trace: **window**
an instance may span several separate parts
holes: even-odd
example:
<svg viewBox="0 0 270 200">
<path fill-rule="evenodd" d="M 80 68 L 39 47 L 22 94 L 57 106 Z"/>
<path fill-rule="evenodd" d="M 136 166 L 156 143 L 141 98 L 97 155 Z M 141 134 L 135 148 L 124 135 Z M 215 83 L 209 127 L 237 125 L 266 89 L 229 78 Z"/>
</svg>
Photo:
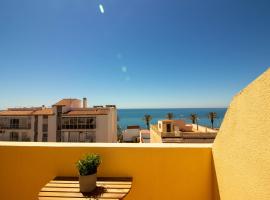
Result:
<svg viewBox="0 0 270 200">
<path fill-rule="evenodd" d="M 11 117 L 10 122 L 10 128 L 14 128 L 15 129 L 19 128 L 19 119 L 12 119 Z"/>
<path fill-rule="evenodd" d="M 95 129 L 96 127 L 96 118 L 94 117 L 63 117 L 62 120 L 62 129 Z"/>
<path fill-rule="evenodd" d="M 30 141 L 30 137 L 28 137 L 28 133 L 27 132 L 23 132 L 22 135 L 22 141 Z"/>
<path fill-rule="evenodd" d="M 16 118 L 8 117 L 4 117 L 6 118 L 1 118 L 0 121 L 0 128 L 9 129 L 31 129 L 31 117 L 20 117 Z"/>
<path fill-rule="evenodd" d="M 81 142 L 85 142 L 85 137 L 86 133 L 80 132 L 79 135 L 79 141 Z"/>
<path fill-rule="evenodd" d="M 87 118 L 86 128 L 89 129 L 95 129 L 96 127 L 96 125 L 95 118 Z"/>
<path fill-rule="evenodd" d="M 79 133 L 77 132 L 70 132 L 69 131 L 68 142 L 79 142 Z"/>
<path fill-rule="evenodd" d="M 87 132 L 85 136 L 85 142 L 96 142 L 96 136 L 95 132 Z"/>
<path fill-rule="evenodd" d="M 0 129 L 6 129 L 8 126 L 8 118 L 4 117 L 6 118 L 0 118 Z"/>
<path fill-rule="evenodd" d="M 48 124 L 43 124 L 43 132 L 48 132 Z"/>
<path fill-rule="evenodd" d="M 78 118 L 78 129 L 85 129 L 86 127 L 86 118 Z"/>
<path fill-rule="evenodd" d="M 18 132 L 10 132 L 10 141 L 18 141 L 19 140 L 19 136 Z"/>
<path fill-rule="evenodd" d="M 48 133 L 47 132 L 43 132 L 42 137 L 42 142 L 47 142 L 48 140 Z"/>
</svg>

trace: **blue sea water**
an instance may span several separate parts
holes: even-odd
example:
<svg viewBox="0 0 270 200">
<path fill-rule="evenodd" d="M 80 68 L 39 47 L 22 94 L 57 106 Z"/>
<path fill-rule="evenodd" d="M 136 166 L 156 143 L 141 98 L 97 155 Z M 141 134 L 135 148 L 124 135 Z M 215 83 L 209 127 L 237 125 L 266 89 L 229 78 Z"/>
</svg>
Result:
<svg viewBox="0 0 270 200">
<path fill-rule="evenodd" d="M 118 109 L 119 124 L 122 129 L 124 129 L 129 125 L 139 125 L 143 128 L 146 128 L 143 118 L 145 114 L 148 114 L 152 116 L 151 124 L 156 124 L 158 120 L 166 118 L 166 114 L 170 112 L 174 114 L 174 118 L 177 119 L 182 119 L 186 121 L 187 123 L 191 123 L 191 120 L 189 118 L 191 113 L 195 113 L 197 114 L 199 118 L 198 120 L 198 124 L 210 127 L 211 125 L 210 121 L 208 118 L 208 113 L 211 112 L 216 112 L 217 114 L 217 119 L 215 119 L 214 123 L 214 127 L 219 128 L 222 122 L 227 109 L 228 108 L 173 108 L 169 109 Z"/>
</svg>

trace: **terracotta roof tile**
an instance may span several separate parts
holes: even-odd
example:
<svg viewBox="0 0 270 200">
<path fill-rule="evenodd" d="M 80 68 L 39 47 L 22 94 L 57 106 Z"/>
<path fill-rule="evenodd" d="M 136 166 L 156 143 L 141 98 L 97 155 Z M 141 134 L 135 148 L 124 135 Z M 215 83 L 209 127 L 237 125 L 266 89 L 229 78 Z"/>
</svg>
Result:
<svg viewBox="0 0 270 200">
<path fill-rule="evenodd" d="M 33 114 L 36 115 L 53 115 L 54 113 L 52 108 L 46 108 L 44 109 L 35 111 Z"/>
<path fill-rule="evenodd" d="M 12 110 L 5 110 L 0 112 L 0 116 L 30 116 L 32 115 L 34 111 L 32 110 L 20 110 L 22 111 L 16 110 L 18 111 Z"/>
<path fill-rule="evenodd" d="M 69 105 L 74 101 L 81 101 L 78 99 L 63 99 L 61 100 L 55 104 L 53 105 L 56 106 L 62 106 Z"/>
</svg>

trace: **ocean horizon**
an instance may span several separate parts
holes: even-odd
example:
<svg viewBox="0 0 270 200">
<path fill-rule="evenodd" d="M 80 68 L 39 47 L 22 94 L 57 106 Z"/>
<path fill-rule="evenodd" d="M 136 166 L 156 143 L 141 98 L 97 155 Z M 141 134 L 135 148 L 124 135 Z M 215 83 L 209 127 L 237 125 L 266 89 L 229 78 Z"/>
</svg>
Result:
<svg viewBox="0 0 270 200">
<path fill-rule="evenodd" d="M 219 128 L 220 127 L 227 109 L 228 108 L 120 108 L 122 109 L 118 109 L 118 115 L 119 119 L 118 123 L 122 129 L 127 129 L 125 128 L 129 125 L 138 125 L 142 128 L 146 128 L 146 126 L 143 120 L 144 115 L 147 114 L 151 115 L 152 117 L 150 124 L 156 124 L 158 120 L 165 119 L 166 119 L 166 114 L 169 113 L 173 113 L 174 115 L 174 119 L 181 119 L 186 121 L 186 123 L 191 123 L 190 116 L 190 114 L 194 113 L 198 115 L 198 124 L 201 125 L 209 127 L 211 126 L 211 122 L 208 118 L 208 113 L 211 112 L 215 112 L 217 113 L 217 117 L 214 122 L 214 126 L 215 128 Z"/>
</svg>

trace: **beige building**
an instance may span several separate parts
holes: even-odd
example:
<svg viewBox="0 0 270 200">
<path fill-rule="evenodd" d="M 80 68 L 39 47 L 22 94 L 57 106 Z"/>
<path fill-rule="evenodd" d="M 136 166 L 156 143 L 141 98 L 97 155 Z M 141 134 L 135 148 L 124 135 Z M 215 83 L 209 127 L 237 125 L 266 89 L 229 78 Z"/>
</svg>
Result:
<svg viewBox="0 0 270 200">
<path fill-rule="evenodd" d="M 212 143 L 216 136 L 217 132 L 218 131 L 213 129 L 194 124 L 186 124 L 185 121 L 181 120 L 159 120 L 157 125 L 151 125 L 150 132 L 150 142 L 153 143 Z"/>
<path fill-rule="evenodd" d="M 5 141 L 35 141 L 42 142 L 40 141 L 57 142 L 117 142 L 117 110 L 114 105 L 98 106 L 91 108 L 87 107 L 87 99 L 83 98 L 83 103 L 78 99 L 63 99 L 55 104 L 50 108 L 43 107 L 21 108 L 10 108 L 0 112 L 0 140 Z"/>
</svg>

